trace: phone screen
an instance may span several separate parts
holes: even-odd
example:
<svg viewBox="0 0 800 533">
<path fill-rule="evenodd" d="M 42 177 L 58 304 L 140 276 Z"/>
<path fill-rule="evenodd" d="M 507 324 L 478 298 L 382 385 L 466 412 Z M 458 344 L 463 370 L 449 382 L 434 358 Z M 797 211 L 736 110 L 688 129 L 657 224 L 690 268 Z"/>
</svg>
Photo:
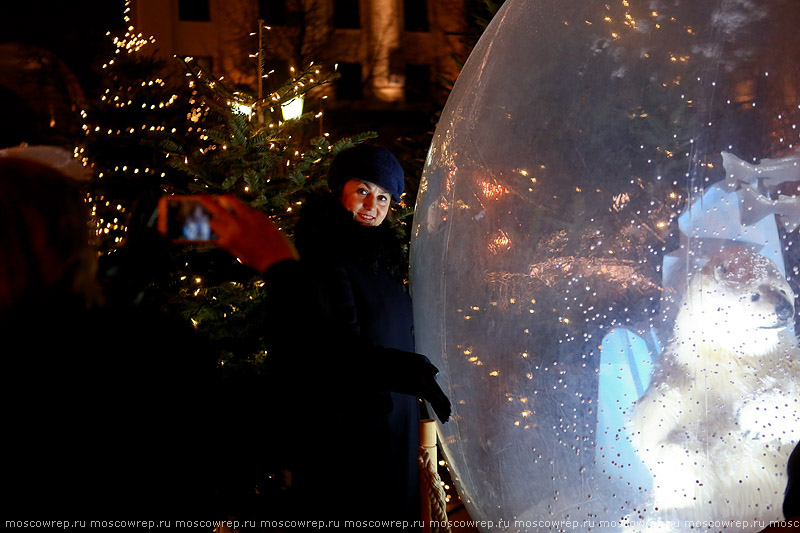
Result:
<svg viewBox="0 0 800 533">
<path fill-rule="evenodd" d="M 210 223 L 211 215 L 203 206 L 199 199 L 194 196 L 174 196 L 162 198 L 159 209 L 159 229 L 167 238 L 177 242 L 202 242 L 215 240 L 218 236 L 211 230 Z"/>
</svg>

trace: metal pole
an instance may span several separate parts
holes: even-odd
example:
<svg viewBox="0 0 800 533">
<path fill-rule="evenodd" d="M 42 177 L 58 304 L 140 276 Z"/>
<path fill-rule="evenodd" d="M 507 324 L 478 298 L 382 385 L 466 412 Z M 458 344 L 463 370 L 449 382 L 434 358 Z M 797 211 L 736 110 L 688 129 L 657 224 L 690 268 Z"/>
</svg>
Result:
<svg viewBox="0 0 800 533">
<path fill-rule="evenodd" d="M 262 101 L 263 97 L 263 38 L 264 20 L 259 18 L 258 22 L 259 26 L 258 35 L 258 49 L 257 56 L 258 66 L 257 70 L 258 74 L 258 88 L 257 113 L 257 119 L 260 124 L 264 122 Z"/>
</svg>

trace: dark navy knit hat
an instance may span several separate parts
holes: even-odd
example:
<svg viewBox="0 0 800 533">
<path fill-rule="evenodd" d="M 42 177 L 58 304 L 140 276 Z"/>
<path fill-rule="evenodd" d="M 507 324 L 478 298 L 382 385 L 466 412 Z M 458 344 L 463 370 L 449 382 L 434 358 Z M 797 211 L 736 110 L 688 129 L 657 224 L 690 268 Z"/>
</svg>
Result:
<svg viewBox="0 0 800 533">
<path fill-rule="evenodd" d="M 331 190 L 337 193 L 341 191 L 347 181 L 354 179 L 370 182 L 381 187 L 390 193 L 395 202 L 400 202 L 405 185 L 403 169 L 392 153 L 385 149 L 370 145 L 362 144 L 341 152 L 336 156 L 331 164 L 328 175 L 328 183 Z"/>
</svg>

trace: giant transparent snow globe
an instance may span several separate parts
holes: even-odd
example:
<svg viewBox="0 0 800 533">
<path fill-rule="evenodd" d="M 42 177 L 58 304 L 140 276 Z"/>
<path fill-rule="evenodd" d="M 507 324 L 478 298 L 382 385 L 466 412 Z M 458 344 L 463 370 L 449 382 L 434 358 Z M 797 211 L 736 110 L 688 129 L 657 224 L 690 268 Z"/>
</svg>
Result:
<svg viewBox="0 0 800 533">
<path fill-rule="evenodd" d="M 439 380 L 454 403 L 453 419 L 439 427 L 441 441 L 460 495 L 482 531 L 758 531 L 781 517 L 787 458 L 799 439 L 800 367 L 796 335 L 800 208 L 800 6 L 796 0 L 714 0 L 691 2 L 656 0 L 508 0 L 492 21 L 464 67 L 440 119 L 422 177 L 413 226 L 411 281 L 418 350 L 430 356 L 441 370 Z"/>
</svg>

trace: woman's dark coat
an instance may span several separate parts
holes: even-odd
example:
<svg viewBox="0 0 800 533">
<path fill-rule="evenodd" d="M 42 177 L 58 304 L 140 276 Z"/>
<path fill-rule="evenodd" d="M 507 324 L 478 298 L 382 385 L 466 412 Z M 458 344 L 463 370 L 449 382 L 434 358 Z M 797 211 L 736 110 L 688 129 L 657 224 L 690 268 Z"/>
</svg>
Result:
<svg viewBox="0 0 800 533">
<path fill-rule="evenodd" d="M 271 320 L 274 350 L 296 390 L 284 394 L 291 405 L 285 410 L 296 418 L 289 425 L 300 423 L 289 453 L 295 456 L 292 485 L 306 503 L 313 502 L 313 507 L 298 510 L 306 516 L 357 520 L 367 518 L 419 520 L 419 474 L 417 465 L 419 401 L 415 396 L 394 392 L 402 389 L 409 363 L 415 356 L 411 300 L 402 283 L 402 246 L 394 228 L 387 223 L 377 227 L 361 227 L 332 195 L 309 199 L 296 228 L 296 243 L 301 256 L 301 269 L 278 265 L 268 275 L 268 296 L 285 303 L 274 307 L 275 316 Z"/>
</svg>

